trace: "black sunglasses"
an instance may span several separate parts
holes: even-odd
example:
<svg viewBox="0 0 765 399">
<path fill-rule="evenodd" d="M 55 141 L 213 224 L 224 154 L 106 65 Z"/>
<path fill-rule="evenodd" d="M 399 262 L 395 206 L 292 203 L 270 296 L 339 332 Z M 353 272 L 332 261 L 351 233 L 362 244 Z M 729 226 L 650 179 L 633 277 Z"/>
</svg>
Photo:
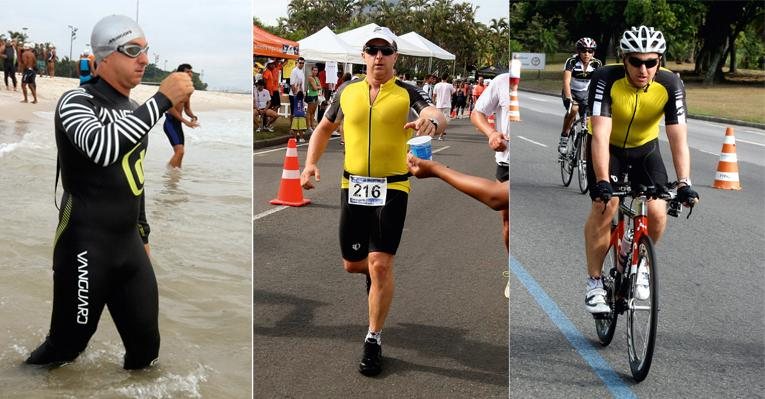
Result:
<svg viewBox="0 0 765 399">
<path fill-rule="evenodd" d="M 367 46 L 363 49 L 365 53 L 372 56 L 376 56 L 379 50 L 384 56 L 388 56 L 392 55 L 395 51 L 395 49 L 391 46 Z"/>
<path fill-rule="evenodd" d="M 655 58 L 644 60 L 634 57 L 628 57 L 628 61 L 632 66 L 636 68 L 640 68 L 642 66 L 640 65 L 645 65 L 647 69 L 653 68 L 654 67 L 659 63 L 659 59 Z"/>
<path fill-rule="evenodd" d="M 116 50 L 121 53 L 131 58 L 135 58 L 139 57 L 142 53 L 146 53 L 150 46 L 142 47 L 136 44 L 127 44 L 118 46 Z"/>
<path fill-rule="evenodd" d="M 595 50 L 590 48 L 591 49 L 584 49 L 579 52 L 583 53 L 594 53 Z"/>
</svg>

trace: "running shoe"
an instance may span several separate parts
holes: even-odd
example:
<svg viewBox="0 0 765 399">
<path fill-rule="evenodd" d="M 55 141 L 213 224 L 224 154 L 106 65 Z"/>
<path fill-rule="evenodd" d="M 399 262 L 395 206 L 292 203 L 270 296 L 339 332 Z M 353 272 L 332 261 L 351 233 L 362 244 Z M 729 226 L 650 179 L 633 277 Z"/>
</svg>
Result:
<svg viewBox="0 0 765 399">
<path fill-rule="evenodd" d="M 257 128 L 256 131 L 257 132 L 261 132 L 261 128 Z"/>
<path fill-rule="evenodd" d="M 271 127 L 266 127 L 265 130 L 267 130 L 269 132 L 274 132 L 274 129 Z"/>
<path fill-rule="evenodd" d="M 509 279 L 508 281 L 504 291 L 504 296 L 509 299 L 510 295 L 510 288 Z"/>
<path fill-rule="evenodd" d="M 592 288 L 589 288 L 586 294 L 585 304 L 586 310 L 590 313 L 607 313 L 611 310 L 606 303 L 606 292 L 601 286 L 597 286 Z"/>
<path fill-rule="evenodd" d="M 647 300 L 650 296 L 649 277 L 650 279 L 649 270 L 645 265 L 645 260 L 641 259 L 640 265 L 638 267 L 636 279 L 635 296 L 638 300 Z"/>
<path fill-rule="evenodd" d="M 359 372 L 366 376 L 377 376 L 382 370 L 382 359 L 381 346 L 376 339 L 369 338 L 364 341 L 362 360 L 359 365 Z"/>
<path fill-rule="evenodd" d="M 568 136 L 561 136 L 559 142 L 558 152 L 563 155 L 567 153 L 568 140 Z"/>
</svg>

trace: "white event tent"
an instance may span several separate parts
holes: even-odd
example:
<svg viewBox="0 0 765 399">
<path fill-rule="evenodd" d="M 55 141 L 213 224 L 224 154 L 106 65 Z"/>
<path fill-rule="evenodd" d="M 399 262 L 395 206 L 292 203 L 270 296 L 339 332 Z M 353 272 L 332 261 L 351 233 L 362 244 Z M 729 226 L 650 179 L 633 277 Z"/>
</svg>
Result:
<svg viewBox="0 0 765 399">
<path fill-rule="evenodd" d="M 399 36 L 399 38 L 403 39 L 422 48 L 426 49 L 430 52 L 430 56 L 433 57 L 446 60 L 455 60 L 455 55 L 447 51 L 435 44 L 430 41 L 426 38 L 413 31 L 406 34 Z"/>
<path fill-rule="evenodd" d="M 367 38 L 375 28 L 380 26 L 374 23 L 369 24 L 338 34 L 337 36 L 354 48 L 361 52 Z M 431 57 L 431 51 L 416 45 L 401 37 L 397 36 L 395 40 L 400 54 L 423 57 Z"/>
<path fill-rule="evenodd" d="M 317 32 L 299 41 L 300 55 L 306 59 L 310 60 L 325 61 L 334 61 L 344 63 L 349 63 L 364 64 L 361 54 L 361 47 L 356 48 L 350 45 L 340 38 L 329 28 L 325 26 Z"/>
<path fill-rule="evenodd" d="M 432 69 L 432 59 L 433 57 L 446 60 L 453 60 L 453 70 L 454 68 L 454 62 L 456 58 L 454 54 L 450 53 L 417 33 L 413 31 L 400 36 L 399 37 L 430 52 L 429 71 Z"/>
</svg>

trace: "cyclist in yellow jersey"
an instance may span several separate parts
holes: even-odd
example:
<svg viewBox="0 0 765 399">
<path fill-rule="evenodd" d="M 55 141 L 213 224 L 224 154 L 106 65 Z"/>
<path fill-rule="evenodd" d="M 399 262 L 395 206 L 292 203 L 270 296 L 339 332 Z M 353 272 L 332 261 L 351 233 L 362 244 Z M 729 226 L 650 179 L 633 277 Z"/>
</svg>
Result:
<svg viewBox="0 0 765 399">
<path fill-rule="evenodd" d="M 670 71 L 659 67 L 666 44 L 662 33 L 646 26 L 625 30 L 620 43 L 623 65 L 608 65 L 595 71 L 590 85 L 588 106 L 592 119 L 592 135 L 588 143 L 588 186 L 593 203 L 585 228 L 585 240 L 588 274 L 585 307 L 591 313 L 605 313 L 609 311 L 600 277 L 602 263 L 609 245 L 610 223 L 618 208 L 618 198 L 612 198 L 611 178 L 629 172 L 629 181 L 634 185 L 663 187 L 669 179 L 660 154 L 658 141 L 659 123 L 664 116 L 667 136 L 679 185 L 677 198 L 686 206 L 698 199 L 698 195 L 691 185 L 690 174 L 690 159 L 687 138 L 685 95 L 682 80 Z M 657 199 L 648 201 L 649 235 L 654 242 L 658 242 L 666 225 L 666 201 Z M 648 269 L 638 268 L 638 294 L 648 297 Z"/>
<path fill-rule="evenodd" d="M 342 123 L 345 137 L 345 150 L 344 171 L 341 186 L 340 242 L 344 268 L 351 273 L 361 273 L 367 275 L 369 329 L 365 338 L 359 372 L 370 377 L 382 371 L 381 331 L 389 310 L 394 290 L 393 271 L 394 258 L 403 231 L 409 187 L 406 143 L 414 131 L 432 136 L 444 132 L 446 120 L 423 91 L 395 78 L 393 68 L 398 54 L 394 35 L 388 28 L 378 27 L 367 37 L 362 54 L 365 61 L 367 73 L 365 79 L 355 79 L 345 83 L 335 93 L 332 103 L 310 139 L 305 168 L 301 175 L 301 184 L 306 190 L 314 187 L 311 177 L 320 182 L 320 175 L 317 163 L 326 148 L 330 136 Z M 410 120 L 411 111 L 418 115 L 416 120 Z"/>
</svg>

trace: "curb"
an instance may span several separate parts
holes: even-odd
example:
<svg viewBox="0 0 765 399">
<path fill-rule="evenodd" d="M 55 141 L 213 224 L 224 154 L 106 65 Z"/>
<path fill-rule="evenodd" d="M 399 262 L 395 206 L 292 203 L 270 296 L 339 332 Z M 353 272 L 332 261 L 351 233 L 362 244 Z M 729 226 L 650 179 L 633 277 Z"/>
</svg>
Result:
<svg viewBox="0 0 765 399">
<path fill-rule="evenodd" d="M 285 144 L 289 141 L 290 135 L 284 135 L 286 136 L 277 137 L 269 139 L 261 140 L 255 140 L 253 143 L 253 149 L 258 149 L 275 146 Z"/>
<path fill-rule="evenodd" d="M 688 118 L 707 121 L 720 123 L 727 124 L 733 124 L 741 126 L 756 128 L 765 130 L 765 123 L 760 123 L 744 121 L 737 120 L 719 117 L 700 115 L 693 115 L 689 114 Z M 560 94 L 553 94 L 544 91 L 532 89 L 523 89 L 519 87 L 518 90 L 542 95 L 554 96 L 555 97 L 560 97 Z"/>
</svg>

